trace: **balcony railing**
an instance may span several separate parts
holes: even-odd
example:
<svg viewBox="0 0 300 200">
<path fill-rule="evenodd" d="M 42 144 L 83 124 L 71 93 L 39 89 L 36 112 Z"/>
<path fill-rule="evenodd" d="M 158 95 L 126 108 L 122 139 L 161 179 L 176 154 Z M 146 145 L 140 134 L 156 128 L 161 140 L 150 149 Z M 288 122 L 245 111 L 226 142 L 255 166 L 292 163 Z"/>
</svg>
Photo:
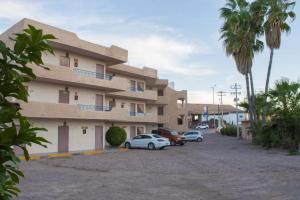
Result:
<svg viewBox="0 0 300 200">
<path fill-rule="evenodd" d="M 145 113 L 137 112 L 129 112 L 129 116 L 145 116 Z"/>
<path fill-rule="evenodd" d="M 129 87 L 128 90 L 132 92 L 144 92 L 144 89 L 143 88 Z"/>
<path fill-rule="evenodd" d="M 83 76 L 90 77 L 94 78 L 107 80 L 111 80 L 113 76 L 109 74 L 98 73 L 96 72 L 85 70 L 80 69 L 76 68 L 74 70 L 78 75 Z"/>
<path fill-rule="evenodd" d="M 112 110 L 112 106 L 106 106 L 90 105 L 78 104 L 78 105 L 81 110 L 96 111 L 110 111 Z"/>
</svg>

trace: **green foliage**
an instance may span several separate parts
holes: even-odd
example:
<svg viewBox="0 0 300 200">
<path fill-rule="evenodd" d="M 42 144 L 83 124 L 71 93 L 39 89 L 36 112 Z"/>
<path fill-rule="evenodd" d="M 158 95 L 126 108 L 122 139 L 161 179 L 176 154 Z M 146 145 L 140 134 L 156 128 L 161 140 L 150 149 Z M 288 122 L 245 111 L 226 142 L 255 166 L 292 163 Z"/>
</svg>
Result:
<svg viewBox="0 0 300 200">
<path fill-rule="evenodd" d="M 48 42 L 49 39 L 55 39 L 55 37 L 51 35 L 44 35 L 42 31 L 37 29 L 31 25 L 21 33 L 16 34 L 14 38 L 10 38 L 15 41 L 13 49 L 7 47 L 5 43 L 0 40 L 0 124 L 0 199 L 7 200 L 17 195 L 20 191 L 17 187 L 21 177 L 24 177 L 23 173 L 18 169 L 18 164 L 20 161 L 13 149 L 14 146 L 20 147 L 23 151 L 26 161 L 30 159 L 26 146 L 37 144 L 46 147 L 45 145 L 49 142 L 41 137 L 37 136 L 37 131 L 45 131 L 45 129 L 33 127 L 27 119 L 27 118 L 21 115 L 19 103 L 14 103 L 9 100 L 15 99 L 19 102 L 22 101 L 27 102 L 28 95 L 25 84 L 26 83 L 35 79 L 36 78 L 31 68 L 26 66 L 31 63 L 43 68 L 42 53 L 54 53 Z"/>
<path fill-rule="evenodd" d="M 237 137 L 237 127 L 235 126 L 230 125 L 226 125 L 226 127 L 222 128 L 220 132 L 221 132 L 222 135 L 231 136 L 233 137 Z"/>
<path fill-rule="evenodd" d="M 116 126 L 112 126 L 114 127 L 110 127 L 109 129 L 106 133 L 106 140 L 111 146 L 116 147 L 120 146 L 126 139 L 127 135 L 124 129 Z"/>
<path fill-rule="evenodd" d="M 276 82 L 274 89 L 271 89 L 268 95 L 269 101 L 269 106 L 271 107 L 269 115 L 270 115 L 270 121 L 266 127 L 262 128 L 260 123 L 256 128 L 257 134 L 257 143 L 267 148 L 276 147 L 281 147 L 289 149 L 289 151 L 294 152 L 298 151 L 299 147 L 300 139 L 300 83 L 296 82 L 290 82 L 288 79 L 284 78 Z"/>
</svg>

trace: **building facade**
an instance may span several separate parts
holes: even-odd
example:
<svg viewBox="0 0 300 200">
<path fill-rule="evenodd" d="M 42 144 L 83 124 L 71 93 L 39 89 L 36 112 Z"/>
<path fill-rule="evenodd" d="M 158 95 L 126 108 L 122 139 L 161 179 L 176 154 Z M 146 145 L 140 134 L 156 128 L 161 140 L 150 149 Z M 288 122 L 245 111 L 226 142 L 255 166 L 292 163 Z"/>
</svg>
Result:
<svg viewBox="0 0 300 200">
<path fill-rule="evenodd" d="M 0 39 L 10 46 L 14 44 L 7 38 L 25 29 L 29 24 L 43 30 L 44 34 L 53 34 L 57 39 L 48 43 L 54 48 L 54 54 L 43 55 L 44 66 L 50 69 L 48 70 L 30 64 L 37 77 L 35 81 L 30 82 L 27 86 L 29 95 L 28 103 L 21 103 L 22 113 L 30 119 L 34 126 L 46 128 L 48 130 L 37 133 L 51 142 L 46 149 L 36 145 L 28 148 L 30 154 L 41 153 L 87 151 L 103 149 L 107 145 L 105 141 L 105 132 L 112 126 L 119 126 L 125 129 L 128 138 L 137 134 L 149 132 L 163 123 L 171 128 L 181 128 L 188 123 L 184 121 L 178 126 L 170 121 L 163 121 L 158 113 L 161 105 L 165 107 L 165 113 L 178 116 L 183 115 L 186 101 L 186 92 L 177 92 L 167 87 L 168 81 L 158 79 L 157 70 L 148 67 L 138 68 L 126 65 L 128 54 L 127 50 L 114 46 L 106 47 L 81 40 L 76 34 L 28 19 L 23 19 L 1 35 Z M 181 108 L 169 103 L 170 99 L 185 99 Z M 159 95 L 162 88 L 169 97 Z M 162 98 L 168 98 L 167 102 Z"/>
</svg>

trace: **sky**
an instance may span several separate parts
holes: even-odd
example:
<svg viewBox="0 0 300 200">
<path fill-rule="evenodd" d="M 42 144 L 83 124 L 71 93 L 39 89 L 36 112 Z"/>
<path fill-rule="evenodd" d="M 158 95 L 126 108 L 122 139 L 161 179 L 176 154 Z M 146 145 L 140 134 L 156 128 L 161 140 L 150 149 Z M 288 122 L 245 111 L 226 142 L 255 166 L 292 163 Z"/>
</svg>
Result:
<svg viewBox="0 0 300 200">
<path fill-rule="evenodd" d="M 128 64 L 137 67 L 145 66 L 157 69 L 160 78 L 165 78 L 175 83 L 175 90 L 188 90 L 188 103 L 213 103 L 213 91 L 211 87 L 215 86 L 215 104 L 220 103 L 217 91 L 227 92 L 223 99 L 223 103 L 233 104 L 230 86 L 236 83 L 242 86 L 240 100 L 245 99 L 245 78 L 237 72 L 233 59 L 225 55 L 222 43 L 219 39 L 220 35 L 219 29 L 223 23 L 219 16 L 219 9 L 225 4 L 225 0 L 187 0 L 183 1 L 165 0 L 91 0 L 87 1 L 69 0 L 0 0 L 0 33 L 7 29 L 23 18 L 29 18 L 74 32 L 81 38 L 105 46 L 115 45 L 129 50 Z M 291 24 L 292 31 L 287 35 L 283 35 L 281 48 L 275 51 L 272 72 L 270 82 L 271 86 L 280 78 L 285 77 L 297 82 L 300 78 L 300 66 L 299 62 L 300 50 L 300 21 L 297 17 Z M 270 50 L 265 46 L 264 51 L 255 56 L 253 67 L 254 85 L 257 92 L 262 91 L 265 83 Z M 296 3 L 295 10 L 296 14 L 300 15 L 300 5 Z"/>
</svg>

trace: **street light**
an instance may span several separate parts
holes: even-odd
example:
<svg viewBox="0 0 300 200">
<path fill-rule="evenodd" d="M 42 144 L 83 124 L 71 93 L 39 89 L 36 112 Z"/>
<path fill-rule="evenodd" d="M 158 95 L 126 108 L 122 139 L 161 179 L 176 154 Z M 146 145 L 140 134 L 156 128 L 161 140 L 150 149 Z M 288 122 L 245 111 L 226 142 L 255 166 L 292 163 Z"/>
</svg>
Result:
<svg viewBox="0 0 300 200">
<path fill-rule="evenodd" d="M 214 100 L 214 96 L 215 98 L 214 91 L 214 90 L 216 86 L 216 84 L 215 84 L 211 87 L 213 91 L 213 108 L 215 103 Z M 215 113 L 213 113 L 213 128 L 215 128 Z"/>
</svg>

